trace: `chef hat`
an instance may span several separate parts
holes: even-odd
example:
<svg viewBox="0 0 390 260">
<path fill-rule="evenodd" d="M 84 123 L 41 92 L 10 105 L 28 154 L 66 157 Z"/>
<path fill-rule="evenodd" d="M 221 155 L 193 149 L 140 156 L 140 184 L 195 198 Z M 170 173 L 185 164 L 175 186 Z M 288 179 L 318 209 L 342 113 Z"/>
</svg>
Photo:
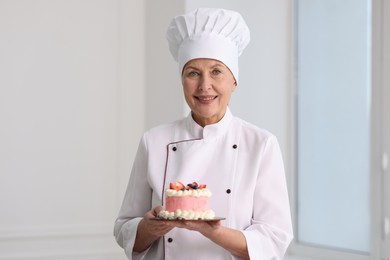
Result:
<svg viewBox="0 0 390 260">
<path fill-rule="evenodd" d="M 169 45 L 170 51 L 174 58 L 179 64 L 180 74 L 186 63 L 192 59 L 201 58 L 208 58 L 218 60 L 222 62 L 229 68 L 236 80 L 238 80 L 238 58 L 246 47 L 250 40 L 250 32 L 245 22 L 240 14 L 234 11 L 221 9 L 205 8 L 199 8 L 186 14 L 177 16 L 172 20 L 168 28 L 166 35 Z"/>
</svg>

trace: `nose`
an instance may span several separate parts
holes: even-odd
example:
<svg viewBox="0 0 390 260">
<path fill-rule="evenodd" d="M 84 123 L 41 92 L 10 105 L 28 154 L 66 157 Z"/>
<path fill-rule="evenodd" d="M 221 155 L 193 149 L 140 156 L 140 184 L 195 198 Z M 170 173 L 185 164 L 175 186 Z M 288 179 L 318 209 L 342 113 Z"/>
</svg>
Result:
<svg viewBox="0 0 390 260">
<path fill-rule="evenodd" d="M 211 77 L 205 76 L 201 75 L 203 76 L 200 79 L 199 86 L 199 90 L 202 91 L 206 91 L 210 89 L 211 89 L 212 83 L 211 79 L 209 78 Z"/>
</svg>

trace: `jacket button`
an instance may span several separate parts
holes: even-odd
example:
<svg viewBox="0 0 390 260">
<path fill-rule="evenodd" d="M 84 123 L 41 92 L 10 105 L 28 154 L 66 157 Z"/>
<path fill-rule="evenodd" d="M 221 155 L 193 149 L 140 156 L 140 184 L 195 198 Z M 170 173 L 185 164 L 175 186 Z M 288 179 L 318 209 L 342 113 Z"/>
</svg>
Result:
<svg viewBox="0 0 390 260">
<path fill-rule="evenodd" d="M 173 240 L 172 238 L 168 238 L 168 240 L 166 240 L 170 243 L 174 241 Z"/>
<path fill-rule="evenodd" d="M 231 193 L 231 189 L 227 189 L 226 192 L 226 193 L 230 194 Z"/>
<path fill-rule="evenodd" d="M 173 147 L 172 150 L 175 151 L 177 150 L 177 147 Z"/>
<path fill-rule="evenodd" d="M 238 146 L 235 144 L 231 147 L 234 149 L 237 149 Z"/>
</svg>

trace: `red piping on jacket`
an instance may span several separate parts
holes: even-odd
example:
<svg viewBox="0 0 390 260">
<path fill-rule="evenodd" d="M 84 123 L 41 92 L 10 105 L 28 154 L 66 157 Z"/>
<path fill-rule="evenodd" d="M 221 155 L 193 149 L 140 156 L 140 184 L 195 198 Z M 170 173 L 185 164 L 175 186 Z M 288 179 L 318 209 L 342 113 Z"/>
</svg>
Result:
<svg viewBox="0 0 390 260">
<path fill-rule="evenodd" d="M 168 163 L 169 153 L 169 146 L 173 144 L 176 144 L 186 142 L 199 140 L 203 140 L 200 138 L 196 138 L 198 139 L 191 139 L 179 141 L 168 143 L 166 146 L 166 162 L 164 172 L 163 184 L 162 191 L 162 207 L 164 204 L 164 195 L 166 179 Z"/>
</svg>

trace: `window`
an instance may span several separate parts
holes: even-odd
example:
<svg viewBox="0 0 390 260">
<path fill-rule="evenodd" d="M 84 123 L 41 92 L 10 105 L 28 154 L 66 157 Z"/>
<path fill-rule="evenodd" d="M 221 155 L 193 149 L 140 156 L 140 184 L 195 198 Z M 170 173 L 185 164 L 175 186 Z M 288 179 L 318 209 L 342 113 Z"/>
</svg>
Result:
<svg viewBox="0 0 390 260">
<path fill-rule="evenodd" d="M 373 46 L 375 33 L 373 28 L 381 23 L 372 23 L 379 17 L 373 17 L 383 6 L 376 0 L 296 0 L 296 111 L 296 184 L 294 197 L 295 201 L 295 240 L 292 252 L 296 254 L 328 259 L 380 259 L 379 254 L 385 259 L 385 246 L 381 238 L 381 211 L 387 198 L 380 191 L 384 177 L 378 177 L 385 169 L 378 168 L 379 158 L 386 155 L 383 151 L 383 142 L 387 135 L 378 133 L 384 133 L 382 118 L 385 113 L 382 100 L 384 92 L 383 86 L 375 79 L 378 75 L 373 72 L 373 68 L 382 69 L 381 65 L 372 64 L 372 60 L 380 62 L 373 52 L 381 45 Z"/>
</svg>

